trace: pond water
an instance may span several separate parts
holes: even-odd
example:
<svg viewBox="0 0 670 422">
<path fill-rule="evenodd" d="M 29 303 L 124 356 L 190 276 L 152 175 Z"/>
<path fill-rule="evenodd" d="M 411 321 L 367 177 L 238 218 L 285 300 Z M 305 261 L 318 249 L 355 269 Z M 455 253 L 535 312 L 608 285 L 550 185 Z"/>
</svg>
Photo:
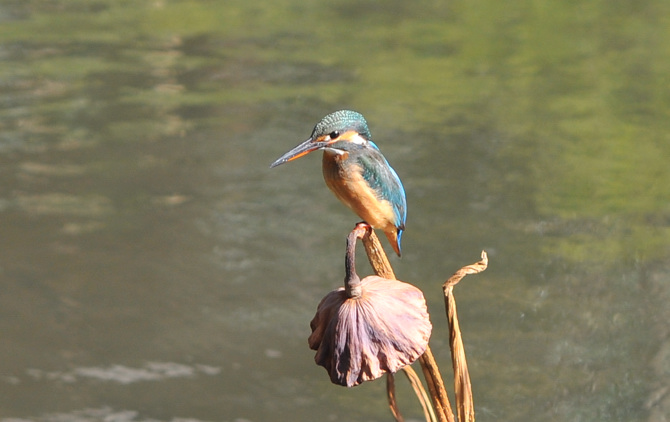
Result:
<svg viewBox="0 0 670 422">
<path fill-rule="evenodd" d="M 348 389 L 332 385 L 307 346 L 309 323 L 321 298 L 342 283 L 345 237 L 358 220 L 324 187 L 318 153 L 271 170 L 268 164 L 309 135 L 314 124 L 325 114 L 346 107 L 366 115 L 373 137 L 404 182 L 409 202 L 402 259 L 390 258 L 398 277 L 424 290 L 434 326 L 431 346 L 451 392 L 451 364 L 440 284 L 457 269 L 478 260 L 481 249 L 489 252 L 489 270 L 466 279 L 455 289 L 479 421 L 664 421 L 670 411 L 670 165 L 670 3 L 661 0 L 604 2 L 450 1 L 206 1 L 16 0 L 0 6 L 0 421 L 390 421 L 383 380 Z M 408 420 L 420 420 L 422 412 L 399 377 L 400 406 Z"/>
</svg>

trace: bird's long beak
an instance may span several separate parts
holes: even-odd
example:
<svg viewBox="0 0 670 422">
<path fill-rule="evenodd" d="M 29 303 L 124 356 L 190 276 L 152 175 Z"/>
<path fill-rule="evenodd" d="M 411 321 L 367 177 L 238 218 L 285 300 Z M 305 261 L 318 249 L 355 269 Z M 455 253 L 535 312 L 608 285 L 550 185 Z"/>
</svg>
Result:
<svg viewBox="0 0 670 422">
<path fill-rule="evenodd" d="M 315 140 L 310 138 L 295 147 L 283 155 L 281 157 L 271 164 L 270 168 L 272 168 L 301 157 L 311 152 L 324 147 L 328 145 L 328 142 Z"/>
</svg>

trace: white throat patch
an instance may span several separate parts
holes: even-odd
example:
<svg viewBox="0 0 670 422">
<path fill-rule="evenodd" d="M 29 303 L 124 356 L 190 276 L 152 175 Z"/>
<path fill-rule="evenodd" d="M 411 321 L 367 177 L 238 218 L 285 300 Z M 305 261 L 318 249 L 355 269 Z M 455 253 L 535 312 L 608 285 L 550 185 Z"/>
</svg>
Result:
<svg viewBox="0 0 670 422">
<path fill-rule="evenodd" d="M 333 148 L 328 147 L 324 147 L 324 151 L 331 154 L 338 155 L 342 155 L 346 154 L 346 151 L 341 150 Z"/>
</svg>

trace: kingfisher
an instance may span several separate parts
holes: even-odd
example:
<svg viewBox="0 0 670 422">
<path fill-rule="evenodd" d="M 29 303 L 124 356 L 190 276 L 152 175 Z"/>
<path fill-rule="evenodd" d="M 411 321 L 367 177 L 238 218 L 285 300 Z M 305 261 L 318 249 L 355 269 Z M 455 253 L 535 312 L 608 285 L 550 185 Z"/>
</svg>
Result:
<svg viewBox="0 0 670 422">
<path fill-rule="evenodd" d="M 306 155 L 314 150 L 323 150 L 322 167 L 325 182 L 335 196 L 372 227 L 383 231 L 397 255 L 401 257 L 401 235 L 405 228 L 407 206 L 405 193 L 401 180 L 373 141 L 366 121 L 362 114 L 349 110 L 341 110 L 329 114 L 316 124 L 310 137 L 283 155 L 271 164 L 272 168 Z"/>
</svg>

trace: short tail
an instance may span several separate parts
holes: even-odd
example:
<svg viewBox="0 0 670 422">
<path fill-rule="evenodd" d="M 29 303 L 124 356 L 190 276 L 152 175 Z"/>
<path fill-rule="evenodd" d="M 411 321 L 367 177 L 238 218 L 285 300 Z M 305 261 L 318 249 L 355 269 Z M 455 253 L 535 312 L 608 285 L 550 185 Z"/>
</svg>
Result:
<svg viewBox="0 0 670 422">
<path fill-rule="evenodd" d="M 385 234 L 389 241 L 393 249 L 398 256 L 401 257 L 401 242 L 402 230 L 397 228 L 391 231 L 385 232 Z"/>
</svg>

